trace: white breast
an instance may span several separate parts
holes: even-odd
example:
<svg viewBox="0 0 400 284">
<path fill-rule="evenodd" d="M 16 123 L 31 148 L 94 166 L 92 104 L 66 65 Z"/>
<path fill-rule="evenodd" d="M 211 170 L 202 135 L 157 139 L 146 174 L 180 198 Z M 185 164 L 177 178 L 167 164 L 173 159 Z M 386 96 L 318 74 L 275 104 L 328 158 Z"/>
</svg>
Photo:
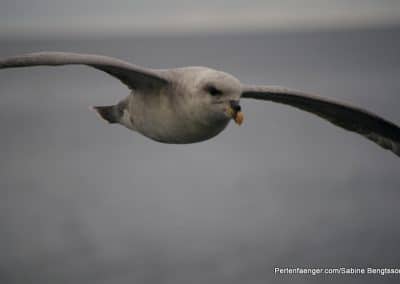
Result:
<svg viewBox="0 0 400 284">
<path fill-rule="evenodd" d="M 209 123 L 197 120 L 195 116 L 191 114 L 191 106 L 185 105 L 183 100 L 179 100 L 179 103 L 167 94 L 160 93 L 156 94 L 133 93 L 130 97 L 129 103 L 126 115 L 123 119 L 125 126 L 142 134 L 147 137 L 159 142 L 183 144 L 203 141 L 213 137 L 222 131 L 227 125 L 230 120 L 222 121 L 215 123 Z"/>
</svg>

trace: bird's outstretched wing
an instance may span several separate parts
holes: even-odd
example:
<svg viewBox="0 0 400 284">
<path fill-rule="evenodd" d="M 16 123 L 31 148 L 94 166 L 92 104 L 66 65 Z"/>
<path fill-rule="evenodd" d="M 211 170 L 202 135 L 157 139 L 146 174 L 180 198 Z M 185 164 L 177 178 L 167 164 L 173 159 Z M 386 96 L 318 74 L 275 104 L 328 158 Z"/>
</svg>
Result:
<svg viewBox="0 0 400 284">
<path fill-rule="evenodd" d="M 314 95 L 309 94 L 281 87 L 271 86 L 243 85 L 242 90 L 242 98 L 250 98 L 271 101 L 288 105 L 314 114 L 338 126 L 350 131 L 356 132 L 375 142 L 382 147 L 391 151 L 400 157 L 400 128 L 394 124 L 372 113 L 357 107 L 344 103 Z"/>
<path fill-rule="evenodd" d="M 32 53 L 0 59 L 0 69 L 33 66 L 52 66 L 76 64 L 88 65 L 105 72 L 117 78 L 125 84 L 131 89 L 136 89 L 160 87 L 168 83 L 168 80 L 155 70 L 143 68 L 115 58 L 100 55 L 57 52 L 38 52 L 36 53 Z"/>
</svg>

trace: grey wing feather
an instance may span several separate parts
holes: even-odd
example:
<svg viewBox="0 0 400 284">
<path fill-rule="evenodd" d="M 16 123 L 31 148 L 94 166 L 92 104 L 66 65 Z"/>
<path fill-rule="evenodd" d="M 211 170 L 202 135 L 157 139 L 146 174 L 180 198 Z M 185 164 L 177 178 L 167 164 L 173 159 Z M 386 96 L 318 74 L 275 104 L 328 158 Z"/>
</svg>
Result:
<svg viewBox="0 0 400 284">
<path fill-rule="evenodd" d="M 160 87 L 168 83 L 168 80 L 155 70 L 143 68 L 115 58 L 100 55 L 57 52 L 38 52 L 36 53 L 32 53 L 0 59 L 0 69 L 33 66 L 53 66 L 75 64 L 87 65 L 105 72 L 117 78 L 125 84 L 131 89 Z"/>
<path fill-rule="evenodd" d="M 351 105 L 322 97 L 288 89 L 283 87 L 267 86 L 258 86 L 244 85 L 242 89 L 242 97 L 271 101 L 288 105 L 314 114 L 338 126 L 350 131 L 358 133 L 373 141 L 384 148 L 390 150 L 398 156 L 400 156 L 400 129 L 397 125 L 378 116 L 370 112 Z"/>
</svg>

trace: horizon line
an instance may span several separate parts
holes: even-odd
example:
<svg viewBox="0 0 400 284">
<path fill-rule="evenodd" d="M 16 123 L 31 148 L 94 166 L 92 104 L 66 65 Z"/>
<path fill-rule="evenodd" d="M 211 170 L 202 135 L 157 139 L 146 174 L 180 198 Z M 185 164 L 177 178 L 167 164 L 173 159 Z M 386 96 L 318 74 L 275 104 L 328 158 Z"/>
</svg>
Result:
<svg viewBox="0 0 400 284">
<path fill-rule="evenodd" d="M 239 29 L 222 27 L 212 29 L 202 28 L 175 30 L 170 29 L 162 30 L 152 29 L 146 30 L 136 30 L 128 31 L 124 28 L 117 31 L 108 30 L 110 31 L 103 32 L 96 30 L 89 30 L 73 31 L 67 30 L 56 32 L 20 31 L 15 33 L 7 32 L 0 32 L 0 40 L 19 40 L 48 39 L 77 38 L 75 39 L 85 38 L 89 39 L 123 37 L 127 38 L 134 37 L 147 37 L 151 38 L 166 37 L 180 37 L 203 36 L 227 36 L 259 34 L 281 34 L 304 33 L 334 32 L 357 31 L 370 31 L 389 30 L 400 29 L 400 22 L 386 23 L 364 25 L 323 25 L 316 27 L 304 26 L 290 27 L 286 26 L 246 28 Z"/>
</svg>

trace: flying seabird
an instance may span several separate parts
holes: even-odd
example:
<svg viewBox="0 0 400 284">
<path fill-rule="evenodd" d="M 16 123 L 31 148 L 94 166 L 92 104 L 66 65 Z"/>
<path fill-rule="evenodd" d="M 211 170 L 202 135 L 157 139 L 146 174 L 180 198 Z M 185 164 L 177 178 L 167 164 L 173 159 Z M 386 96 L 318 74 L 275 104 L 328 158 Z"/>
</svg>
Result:
<svg viewBox="0 0 400 284">
<path fill-rule="evenodd" d="M 105 72 L 118 79 L 128 87 L 131 91 L 127 97 L 114 105 L 92 107 L 102 118 L 110 123 L 120 124 L 158 142 L 180 144 L 200 142 L 212 138 L 225 129 L 231 119 L 240 125 L 244 119 L 239 102 L 241 98 L 249 98 L 274 102 L 289 105 L 314 114 L 338 126 L 350 131 L 358 133 L 400 156 L 400 128 L 393 123 L 382 118 L 370 112 L 349 104 L 298 91 L 276 86 L 252 85 L 242 84 L 238 79 L 227 73 L 204 67 L 188 67 L 169 69 L 151 69 L 140 67 L 118 59 L 99 55 L 58 52 L 39 52 L 0 59 L 0 69 L 43 65 L 52 66 L 75 64 L 87 65 Z"/>
</svg>

